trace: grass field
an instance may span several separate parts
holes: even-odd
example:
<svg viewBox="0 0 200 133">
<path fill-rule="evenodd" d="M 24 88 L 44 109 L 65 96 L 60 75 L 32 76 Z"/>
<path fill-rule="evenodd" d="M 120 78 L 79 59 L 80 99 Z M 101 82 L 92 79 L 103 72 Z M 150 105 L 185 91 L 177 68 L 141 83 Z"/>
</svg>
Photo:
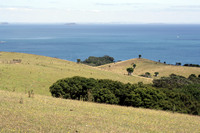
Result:
<svg viewBox="0 0 200 133">
<path fill-rule="evenodd" d="M 47 96 L 38 95 L 34 95 L 34 98 L 28 98 L 28 94 L 21 93 L 11 92 L 0 90 L 0 132 L 4 133 L 9 132 L 46 132 L 73 133 L 77 132 L 86 133 L 92 133 L 96 132 L 103 133 L 109 133 L 148 132 L 163 132 L 170 133 L 174 132 L 181 133 L 198 133 L 200 130 L 200 117 L 176 113 L 144 109 L 129 107 L 125 107 L 119 106 L 93 103 L 71 100 L 58 99 Z"/>
<path fill-rule="evenodd" d="M 120 81 L 125 83 L 129 82 L 134 83 L 141 81 L 145 83 L 151 83 L 153 79 L 137 76 L 146 72 L 154 73 L 156 71 L 160 72 L 159 76 L 166 76 L 172 73 L 174 73 L 186 76 L 190 75 L 191 73 L 200 74 L 200 69 L 196 68 L 184 67 L 167 65 L 144 59 L 134 59 L 113 64 L 110 64 L 99 67 L 92 67 L 85 65 L 59 59 L 29 54 L 5 52 L 0 52 L 0 133 L 15 132 L 54 132 L 73 133 L 77 132 L 88 133 L 98 132 L 101 133 L 108 132 L 112 133 L 137 132 L 163 132 L 198 133 L 200 130 L 200 117 L 182 114 L 138 108 L 93 103 L 73 100 L 55 99 L 57 98 L 50 97 L 49 86 L 51 85 L 59 79 L 68 77 L 77 76 L 89 77 L 103 79 L 110 79 Z M 126 73 L 126 68 L 131 66 L 133 62 L 137 64 L 133 76 L 128 76 Z M 34 93 L 34 98 L 28 98 L 28 91 L 33 89 Z M 20 63 L 13 62 L 13 59 L 22 59 Z"/>
<path fill-rule="evenodd" d="M 98 69 L 99 68 L 91 67 L 89 66 L 55 58 L 52 58 L 43 56 L 27 54 L 20 53 L 4 52 L 0 52 L 0 89 L 3 90 L 13 91 L 20 92 L 26 92 L 30 90 L 34 90 L 34 93 L 39 94 L 46 95 L 50 95 L 49 90 L 49 85 L 50 87 L 53 83 L 62 78 L 77 76 L 89 77 L 101 79 L 110 79 L 120 81 L 125 83 L 129 82 L 132 83 L 136 83 L 140 81 L 142 81 L 145 83 L 149 83 L 152 81 L 151 79 L 141 78 L 137 76 L 129 76 L 111 72 Z M 13 63 L 13 59 L 20 59 L 23 61 L 20 63 Z"/>
<path fill-rule="evenodd" d="M 177 66 L 173 65 L 169 65 L 153 61 L 141 58 L 142 59 L 137 58 L 135 59 L 131 59 L 126 61 L 116 62 L 118 63 L 107 64 L 99 67 L 100 69 L 108 71 L 113 72 L 124 75 L 125 74 L 127 74 L 126 68 L 131 67 L 134 62 L 136 65 L 136 67 L 133 73 L 133 76 L 136 76 L 141 75 L 146 73 L 144 72 L 148 72 L 152 74 L 151 75 L 154 75 L 154 72 L 159 72 L 159 74 L 157 78 L 159 78 L 163 76 L 168 76 L 173 73 L 179 75 L 181 75 L 187 77 L 191 74 L 195 74 L 198 76 L 200 73 L 200 68 L 194 67 Z M 156 78 L 153 76 L 152 76 L 152 78 Z"/>
</svg>

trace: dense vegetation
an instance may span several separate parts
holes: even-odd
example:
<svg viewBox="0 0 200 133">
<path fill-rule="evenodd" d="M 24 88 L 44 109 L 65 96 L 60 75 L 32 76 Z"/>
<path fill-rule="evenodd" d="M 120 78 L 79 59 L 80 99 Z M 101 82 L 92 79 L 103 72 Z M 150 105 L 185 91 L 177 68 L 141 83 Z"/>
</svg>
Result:
<svg viewBox="0 0 200 133">
<path fill-rule="evenodd" d="M 114 58 L 106 55 L 102 57 L 96 57 L 92 56 L 88 57 L 89 58 L 83 61 L 82 62 L 82 63 L 93 66 L 98 66 L 106 64 L 113 63 L 114 62 Z"/>
<path fill-rule="evenodd" d="M 200 65 L 196 64 L 184 64 L 184 66 L 193 67 L 200 67 Z"/>
<path fill-rule="evenodd" d="M 145 85 L 141 83 L 135 84 L 126 84 L 116 81 L 109 80 L 105 79 L 98 79 L 98 80 L 91 78 L 77 77 L 79 76 L 59 80 L 50 87 L 51 94 L 55 97 L 60 97 L 68 99 L 74 99 L 88 101 L 92 101 L 101 103 L 116 104 L 126 106 L 141 107 L 155 109 L 167 110 L 196 115 L 200 115 L 200 79 L 194 75 L 192 75 L 187 78 L 173 74 L 168 77 L 163 78 L 154 80 L 153 85 Z"/>
</svg>

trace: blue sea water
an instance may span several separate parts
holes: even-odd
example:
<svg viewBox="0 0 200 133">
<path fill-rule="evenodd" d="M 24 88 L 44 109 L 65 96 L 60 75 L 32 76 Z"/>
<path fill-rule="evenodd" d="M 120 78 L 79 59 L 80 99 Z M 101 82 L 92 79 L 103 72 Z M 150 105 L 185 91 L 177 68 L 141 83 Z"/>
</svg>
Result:
<svg viewBox="0 0 200 133">
<path fill-rule="evenodd" d="M 82 61 L 83 60 L 90 56 L 99 56 L 108 55 L 114 57 L 116 61 L 119 60 L 125 60 L 133 58 L 137 58 L 140 53 L 143 58 L 151 59 L 156 61 L 161 60 L 161 63 L 165 61 L 170 64 L 174 64 L 177 62 L 181 62 L 182 64 L 189 63 L 200 64 L 200 25 L 165 25 L 167 24 L 159 25 L 154 24 L 138 25 L 140 24 L 132 25 L 91 25 L 87 24 L 83 25 L 77 24 L 76 25 L 48 24 L 39 25 L 29 24 L 19 25 L 9 24 L 7 25 L 0 25 L 0 51 L 18 52 L 34 54 L 55 57 L 72 61 L 76 61 L 79 57 Z"/>
</svg>

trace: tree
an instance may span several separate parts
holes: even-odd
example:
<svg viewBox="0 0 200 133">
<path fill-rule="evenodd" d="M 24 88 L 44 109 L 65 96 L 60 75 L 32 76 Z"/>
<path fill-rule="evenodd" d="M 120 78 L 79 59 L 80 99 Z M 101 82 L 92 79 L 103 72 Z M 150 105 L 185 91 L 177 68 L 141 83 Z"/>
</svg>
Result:
<svg viewBox="0 0 200 133">
<path fill-rule="evenodd" d="M 133 73 L 134 69 L 132 68 L 127 68 L 128 75 L 131 75 Z"/>
<path fill-rule="evenodd" d="M 145 77 L 151 78 L 151 74 L 148 72 L 146 72 L 145 75 Z"/>
<path fill-rule="evenodd" d="M 133 68 L 135 69 L 136 65 L 137 64 L 133 64 Z"/>
<path fill-rule="evenodd" d="M 141 55 L 139 55 L 139 58 L 141 58 Z"/>
<path fill-rule="evenodd" d="M 155 72 L 154 75 L 155 73 L 155 77 L 157 77 L 159 73 L 160 72 Z"/>
<path fill-rule="evenodd" d="M 80 63 L 81 61 L 81 59 L 77 59 L 77 63 Z"/>
</svg>

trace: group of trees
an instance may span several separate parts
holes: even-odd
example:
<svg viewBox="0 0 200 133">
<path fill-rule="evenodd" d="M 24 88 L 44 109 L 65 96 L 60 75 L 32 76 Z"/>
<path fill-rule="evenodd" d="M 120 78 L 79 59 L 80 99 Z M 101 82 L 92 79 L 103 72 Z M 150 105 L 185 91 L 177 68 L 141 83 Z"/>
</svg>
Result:
<svg viewBox="0 0 200 133">
<path fill-rule="evenodd" d="M 200 84 L 200 77 L 198 77 L 194 74 L 192 74 L 187 78 L 185 78 L 185 77 L 174 74 L 172 74 L 168 77 L 162 77 L 159 79 L 154 79 L 153 81 L 153 85 L 154 87 L 163 88 L 181 88 L 182 86 L 194 84 Z"/>
<path fill-rule="evenodd" d="M 200 67 L 200 65 L 198 64 L 185 64 L 182 66 L 193 67 Z M 181 63 L 180 62 L 176 62 L 177 67 L 178 66 L 181 66 Z"/>
<path fill-rule="evenodd" d="M 136 69 L 136 64 L 133 63 L 133 67 L 130 67 L 126 69 L 128 73 L 128 75 L 131 75 L 134 71 L 135 67 Z"/>
<path fill-rule="evenodd" d="M 81 60 L 79 59 L 77 59 L 77 63 L 81 63 L 93 66 L 98 66 L 106 64 L 113 63 L 114 62 L 114 58 L 107 55 L 106 55 L 102 57 L 98 57 L 90 56 L 85 60 L 81 62 Z"/>
<path fill-rule="evenodd" d="M 184 66 L 193 67 L 200 67 L 200 65 L 196 64 L 184 64 Z"/>
<path fill-rule="evenodd" d="M 150 78 L 152 77 L 151 73 L 147 72 L 144 72 L 146 73 L 139 76 Z M 154 76 L 157 77 L 159 74 L 159 72 L 154 72 Z"/>
<path fill-rule="evenodd" d="M 78 76 L 59 80 L 50 87 L 50 91 L 53 97 L 60 97 L 68 99 L 73 99 L 103 103 L 112 104 L 116 104 L 126 106 L 140 107 L 147 108 L 156 109 L 167 110 L 185 113 L 197 115 L 200 115 L 200 79 L 194 75 L 192 75 L 187 78 L 179 76 L 173 74 L 168 77 L 163 78 L 159 79 L 154 79 L 153 85 L 145 85 L 141 82 L 137 84 L 132 84 L 128 83 L 126 84 L 116 81 L 105 79 L 98 79 L 79 77 Z"/>
<path fill-rule="evenodd" d="M 77 59 L 77 63 L 81 63 L 93 66 L 98 66 L 106 64 L 113 63 L 114 62 L 114 58 L 107 55 L 102 56 L 104 57 L 100 57 L 90 56 L 86 59 L 83 61 L 80 60 L 82 59 Z M 142 55 L 138 55 L 139 59 L 143 56 Z M 130 72 L 134 70 L 130 69 L 129 69 Z"/>
</svg>

